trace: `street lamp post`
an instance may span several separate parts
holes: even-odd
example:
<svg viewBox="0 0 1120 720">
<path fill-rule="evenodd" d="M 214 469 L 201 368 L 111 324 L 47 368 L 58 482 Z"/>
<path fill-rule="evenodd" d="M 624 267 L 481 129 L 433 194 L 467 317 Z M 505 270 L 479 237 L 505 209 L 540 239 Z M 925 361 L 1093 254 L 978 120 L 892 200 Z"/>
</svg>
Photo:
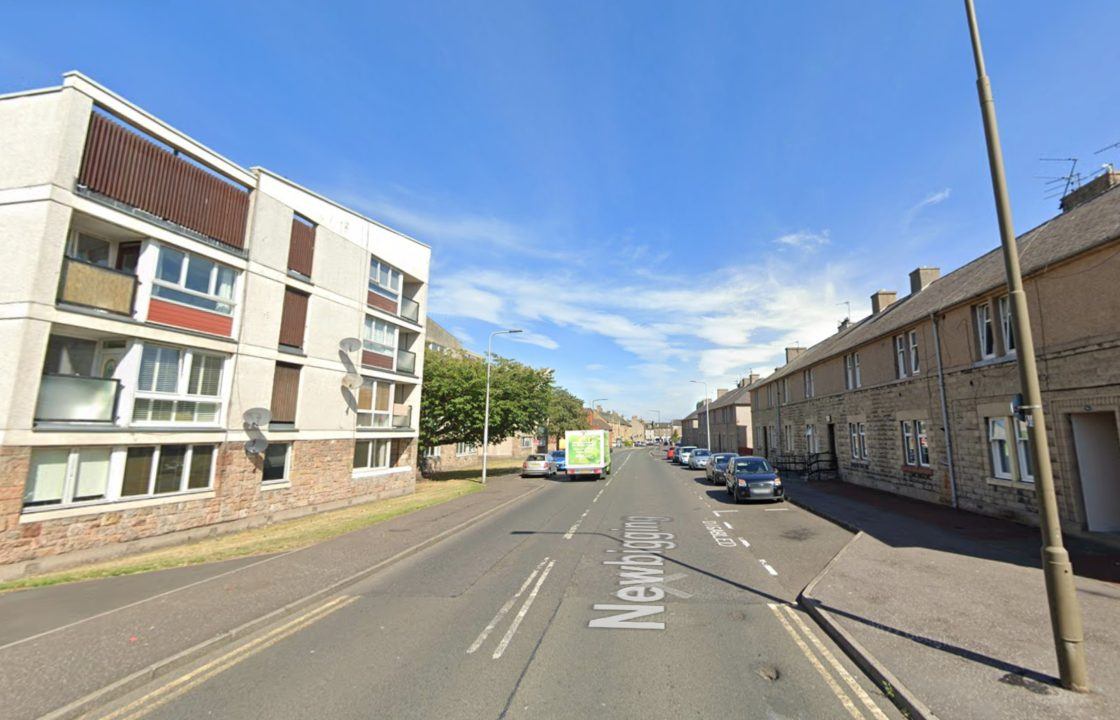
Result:
<svg viewBox="0 0 1120 720">
<path fill-rule="evenodd" d="M 1072 566 L 1063 544 L 1055 493 L 1032 334 L 1023 286 L 993 98 L 985 66 L 973 1 L 964 0 L 977 76 L 977 83 L 1011 306 L 1011 316 L 1017 347 L 1017 362 L 1023 401 L 1017 414 L 1027 421 L 1031 457 L 1033 465 L 1042 539 L 1042 562 L 1061 682 L 1064 688 L 1087 693 L 1089 686 L 1080 611 L 1074 585 Z"/>
<path fill-rule="evenodd" d="M 661 411 L 658 409 L 650 410 L 650 412 L 656 413 L 657 417 L 655 429 L 655 434 L 661 430 L 660 425 L 661 427 Z"/>
<path fill-rule="evenodd" d="M 705 392 L 705 418 L 707 442 L 707 450 L 711 451 L 710 417 L 710 411 L 708 393 L 708 387 L 706 381 L 690 380 L 689 383 L 701 384 L 704 386 Z"/>
<path fill-rule="evenodd" d="M 489 424 L 490 390 L 492 355 L 492 346 L 493 338 L 497 335 L 522 333 L 521 329 L 505 329 L 491 332 L 488 341 L 486 361 L 486 379 L 483 446 L 482 455 L 482 469 L 481 484 L 485 485 L 487 481 L 488 464 Z"/>
</svg>

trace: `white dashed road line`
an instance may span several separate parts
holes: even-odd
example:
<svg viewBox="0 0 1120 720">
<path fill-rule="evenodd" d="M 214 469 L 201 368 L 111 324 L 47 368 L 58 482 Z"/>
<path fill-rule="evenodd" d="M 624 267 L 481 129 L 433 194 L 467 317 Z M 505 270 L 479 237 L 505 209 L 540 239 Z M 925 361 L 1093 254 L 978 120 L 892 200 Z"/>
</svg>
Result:
<svg viewBox="0 0 1120 720">
<path fill-rule="evenodd" d="M 606 488 L 604 486 L 604 488 L 600 490 L 593 500 L 592 503 L 593 503 L 597 502 L 600 496 L 602 495 Z"/>
<path fill-rule="evenodd" d="M 585 510 L 578 521 L 573 525 L 563 537 L 566 540 L 570 540 L 578 530 L 583 518 L 587 515 L 589 511 Z"/>
<path fill-rule="evenodd" d="M 733 529 L 733 527 L 729 522 L 725 521 L 723 521 L 723 524 L 729 529 Z"/>
<path fill-rule="evenodd" d="M 773 576 L 777 576 L 778 572 L 764 559 L 759 559 L 760 564 L 767 570 L 767 572 Z"/>
<path fill-rule="evenodd" d="M 750 548 L 750 543 L 745 539 L 741 537 L 738 537 L 738 540 L 742 543 L 745 548 Z"/>
</svg>

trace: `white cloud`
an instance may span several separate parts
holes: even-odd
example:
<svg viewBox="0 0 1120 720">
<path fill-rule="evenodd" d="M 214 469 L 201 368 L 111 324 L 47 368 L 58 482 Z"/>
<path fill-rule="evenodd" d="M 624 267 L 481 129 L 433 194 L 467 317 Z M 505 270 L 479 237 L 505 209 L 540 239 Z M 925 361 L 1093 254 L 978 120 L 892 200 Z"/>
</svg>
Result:
<svg viewBox="0 0 1120 720">
<path fill-rule="evenodd" d="M 813 231 L 803 230 L 783 235 L 776 239 L 775 243 L 782 246 L 803 249 L 813 249 L 829 243 L 830 241 L 830 231 L 827 229 L 819 231 Z"/>
<path fill-rule="evenodd" d="M 512 335 L 509 338 L 514 341 L 533 345 L 552 350 L 556 349 L 560 346 L 554 339 L 543 334 L 531 331 L 522 331 L 524 332 Z"/>
<path fill-rule="evenodd" d="M 584 366 L 586 371 L 593 372 L 597 372 L 602 371 L 607 369 L 607 366 L 602 364 L 596 363 L 591 363 Z"/>
<path fill-rule="evenodd" d="M 942 203 L 950 197 L 951 193 L 951 188 L 944 188 L 944 189 L 931 193 L 914 207 L 915 210 L 919 210 L 922 208 Z"/>
</svg>

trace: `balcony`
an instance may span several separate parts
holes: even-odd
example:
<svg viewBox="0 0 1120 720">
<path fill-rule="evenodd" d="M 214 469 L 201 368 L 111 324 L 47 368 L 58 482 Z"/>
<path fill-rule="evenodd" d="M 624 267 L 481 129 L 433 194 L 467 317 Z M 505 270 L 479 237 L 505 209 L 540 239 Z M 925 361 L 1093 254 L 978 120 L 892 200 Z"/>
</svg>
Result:
<svg viewBox="0 0 1120 720">
<path fill-rule="evenodd" d="M 409 405 L 397 403 L 393 405 L 392 423 L 392 427 L 398 429 L 406 429 L 411 428 L 412 414 L 412 407 Z"/>
<path fill-rule="evenodd" d="M 400 316 L 415 323 L 419 323 L 419 305 L 416 301 L 402 296 L 401 301 Z"/>
<path fill-rule="evenodd" d="M 120 385 L 119 380 L 69 375 L 43 374 L 41 378 L 35 415 L 36 423 L 111 423 L 115 421 L 117 401 Z"/>
<path fill-rule="evenodd" d="M 399 349 L 397 353 L 396 371 L 409 374 L 415 374 L 416 354 L 410 351 Z"/>
<path fill-rule="evenodd" d="M 58 296 L 58 301 L 70 304 L 94 308 L 125 316 L 132 316 L 137 280 L 133 274 L 67 257 L 63 261 Z"/>
</svg>

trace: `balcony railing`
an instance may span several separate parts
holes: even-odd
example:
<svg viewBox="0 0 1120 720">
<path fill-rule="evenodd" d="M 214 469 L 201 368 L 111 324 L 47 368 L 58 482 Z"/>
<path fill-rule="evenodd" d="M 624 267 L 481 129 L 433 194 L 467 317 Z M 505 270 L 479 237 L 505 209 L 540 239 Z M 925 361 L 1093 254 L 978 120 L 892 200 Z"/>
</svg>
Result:
<svg viewBox="0 0 1120 720">
<path fill-rule="evenodd" d="M 410 351 L 401 349 L 397 351 L 397 357 L 396 370 L 399 372 L 415 374 L 416 354 Z"/>
<path fill-rule="evenodd" d="M 410 321 L 418 323 L 419 321 L 419 304 L 415 301 L 408 298 L 402 297 L 401 301 L 400 316 Z"/>
<path fill-rule="evenodd" d="M 404 404 L 393 404 L 392 426 L 395 428 L 410 428 L 412 417 L 412 406 Z"/>
<path fill-rule="evenodd" d="M 41 378 L 35 415 L 35 422 L 66 422 L 111 423 L 115 421 L 117 401 L 120 385 L 119 380 L 68 375 L 44 374 Z"/>
<path fill-rule="evenodd" d="M 67 257 L 63 261 L 58 296 L 60 302 L 95 308 L 131 317 L 137 284 L 137 278 L 132 274 Z"/>
</svg>

